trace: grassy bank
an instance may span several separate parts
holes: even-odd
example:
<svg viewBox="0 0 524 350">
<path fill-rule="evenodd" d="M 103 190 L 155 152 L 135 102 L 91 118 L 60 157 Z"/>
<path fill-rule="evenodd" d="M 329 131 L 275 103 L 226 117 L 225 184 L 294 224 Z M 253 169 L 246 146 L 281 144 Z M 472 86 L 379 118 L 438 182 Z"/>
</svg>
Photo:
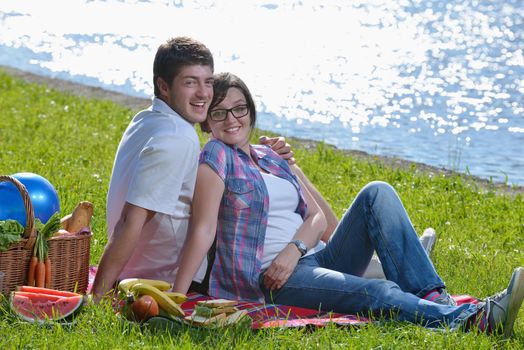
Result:
<svg viewBox="0 0 524 350">
<path fill-rule="evenodd" d="M 415 166 L 394 168 L 378 159 L 354 157 L 321 144 L 309 150 L 295 142 L 295 148 L 300 165 L 330 202 L 339 217 L 362 186 L 373 179 L 387 181 L 397 189 L 417 230 L 421 232 L 426 226 L 434 227 L 439 235 L 433 258 L 436 267 L 452 293 L 459 294 L 465 293 L 482 297 L 495 293 L 504 288 L 514 267 L 524 264 L 524 197 L 520 194 L 500 194 L 464 177 L 422 172 Z M 89 99 L 51 89 L 43 85 L 29 84 L 0 71 L 0 109 L 2 113 L 0 132 L 0 174 L 5 175 L 26 171 L 40 174 L 51 181 L 58 191 L 63 213 L 70 213 L 79 201 L 88 200 L 95 204 L 91 263 L 98 263 L 106 241 L 105 201 L 114 153 L 123 131 L 136 111 L 108 101 Z M 311 332 L 304 330 L 272 330 L 256 332 L 237 330 L 218 331 L 206 330 L 184 330 L 171 334 L 153 334 L 134 325 L 120 323 L 107 305 L 86 307 L 73 327 L 40 327 L 22 323 L 0 310 L 0 348 L 196 348 L 237 349 L 252 348 L 376 348 L 463 348 L 490 349 L 494 347 L 524 348 L 524 311 L 519 314 L 513 338 L 508 341 L 492 336 L 461 333 L 436 333 L 414 326 L 397 323 L 353 329 L 329 327 Z"/>
</svg>

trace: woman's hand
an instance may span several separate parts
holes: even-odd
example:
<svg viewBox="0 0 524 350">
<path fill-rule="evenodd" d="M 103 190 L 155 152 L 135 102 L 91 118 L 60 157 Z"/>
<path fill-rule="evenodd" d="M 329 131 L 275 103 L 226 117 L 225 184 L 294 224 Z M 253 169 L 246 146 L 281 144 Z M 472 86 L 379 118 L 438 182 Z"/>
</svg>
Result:
<svg viewBox="0 0 524 350">
<path fill-rule="evenodd" d="M 264 286 L 270 290 L 280 289 L 287 281 L 290 276 L 293 272 L 301 256 L 301 254 L 297 248 L 293 244 L 288 244 L 277 256 L 272 262 L 268 269 L 264 272 Z"/>
</svg>

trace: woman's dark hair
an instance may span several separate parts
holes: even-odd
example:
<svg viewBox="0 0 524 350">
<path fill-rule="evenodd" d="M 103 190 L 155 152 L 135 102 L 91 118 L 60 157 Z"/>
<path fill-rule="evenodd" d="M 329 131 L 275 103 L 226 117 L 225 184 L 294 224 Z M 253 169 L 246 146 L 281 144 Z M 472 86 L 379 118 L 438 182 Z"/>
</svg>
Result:
<svg viewBox="0 0 524 350">
<path fill-rule="evenodd" d="M 223 73 L 214 74 L 214 79 L 213 88 L 214 92 L 212 101 L 208 110 L 208 114 L 219 104 L 224 100 L 230 88 L 236 88 L 240 90 L 244 96 L 249 110 L 251 120 L 249 125 L 253 128 L 256 122 L 256 107 L 252 96 L 246 84 L 237 76 L 228 72 Z M 211 132 L 206 120 L 200 124 L 201 130 L 208 133 Z"/>
<path fill-rule="evenodd" d="M 186 66 L 196 65 L 209 66 L 213 72 L 214 64 L 213 57 L 209 49 L 197 40 L 187 37 L 174 37 L 159 46 L 153 64 L 153 73 L 154 93 L 156 97 L 160 97 L 160 91 L 157 85 L 158 78 L 162 78 L 169 86 L 178 73 Z"/>
</svg>

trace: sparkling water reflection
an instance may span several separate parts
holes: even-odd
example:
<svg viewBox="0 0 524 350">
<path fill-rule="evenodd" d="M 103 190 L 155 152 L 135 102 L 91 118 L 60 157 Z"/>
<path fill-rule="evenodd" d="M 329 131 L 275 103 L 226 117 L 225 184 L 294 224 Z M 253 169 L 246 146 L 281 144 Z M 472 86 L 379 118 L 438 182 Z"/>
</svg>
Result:
<svg viewBox="0 0 524 350">
<path fill-rule="evenodd" d="M 263 113 L 259 126 L 279 133 L 325 141 L 340 147 L 399 157 L 458 170 L 467 170 L 473 174 L 524 185 L 524 156 L 521 150 L 524 143 L 524 4 L 521 0 L 495 1 L 422 0 L 314 1 L 248 1 L 236 2 L 214 1 L 47 1 L 27 0 L 23 2 L 3 0 L 0 14 L 0 63 L 33 72 L 103 87 L 138 96 L 149 96 L 151 92 L 151 63 L 157 45 L 171 35 L 189 35 L 199 38 L 211 48 L 215 56 L 217 71 L 232 71 L 242 77 L 252 89 Z"/>
</svg>

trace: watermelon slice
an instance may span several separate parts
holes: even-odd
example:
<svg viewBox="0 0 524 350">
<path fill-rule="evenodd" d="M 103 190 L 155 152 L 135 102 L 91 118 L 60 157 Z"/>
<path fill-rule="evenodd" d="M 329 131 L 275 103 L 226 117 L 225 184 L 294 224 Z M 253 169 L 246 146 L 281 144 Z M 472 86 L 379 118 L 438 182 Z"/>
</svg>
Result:
<svg viewBox="0 0 524 350">
<path fill-rule="evenodd" d="M 12 291 L 10 300 L 11 310 L 24 320 L 32 323 L 36 322 L 41 323 L 48 321 L 56 321 L 65 319 L 74 314 L 83 304 L 83 295 L 69 296 L 61 296 L 30 292 Z"/>
</svg>

